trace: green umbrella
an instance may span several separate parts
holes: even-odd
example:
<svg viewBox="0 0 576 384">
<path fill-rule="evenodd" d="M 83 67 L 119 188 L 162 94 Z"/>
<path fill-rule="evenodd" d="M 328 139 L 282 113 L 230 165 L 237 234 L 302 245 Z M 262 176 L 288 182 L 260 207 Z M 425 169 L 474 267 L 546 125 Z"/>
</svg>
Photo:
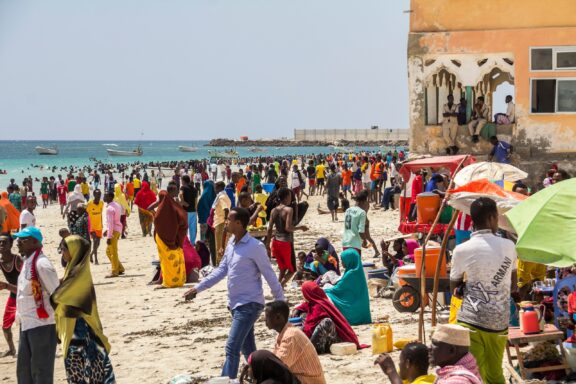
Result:
<svg viewBox="0 0 576 384">
<path fill-rule="evenodd" d="M 555 184 L 540 191 L 522 202 L 505 214 L 518 235 L 516 247 L 520 259 L 560 267 L 568 267 L 576 263 L 576 209 L 574 205 L 576 198 L 576 179 L 570 179 Z"/>
</svg>

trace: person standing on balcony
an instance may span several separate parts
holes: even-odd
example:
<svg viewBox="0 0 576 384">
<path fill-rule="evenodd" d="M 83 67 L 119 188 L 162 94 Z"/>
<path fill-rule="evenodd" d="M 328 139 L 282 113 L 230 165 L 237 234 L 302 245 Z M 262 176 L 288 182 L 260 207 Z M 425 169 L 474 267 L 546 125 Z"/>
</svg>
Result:
<svg viewBox="0 0 576 384">
<path fill-rule="evenodd" d="M 447 98 L 448 102 L 443 106 L 443 116 L 442 129 L 443 137 L 447 145 L 446 150 L 446 155 L 457 154 L 459 150 L 456 144 L 456 138 L 458 127 L 458 122 L 457 117 L 458 115 L 457 106 L 454 102 L 454 97 L 451 93 Z"/>
</svg>

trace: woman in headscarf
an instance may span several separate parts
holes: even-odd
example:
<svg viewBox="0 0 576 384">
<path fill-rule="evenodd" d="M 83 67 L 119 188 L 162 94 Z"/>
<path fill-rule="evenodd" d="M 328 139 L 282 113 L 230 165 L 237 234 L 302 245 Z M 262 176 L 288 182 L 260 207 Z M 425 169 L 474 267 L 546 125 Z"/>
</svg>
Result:
<svg viewBox="0 0 576 384">
<path fill-rule="evenodd" d="M 315 347 L 318 354 L 328 353 L 332 344 L 340 342 L 347 342 L 355 344 L 358 349 L 366 347 L 365 345 L 360 345 L 356 335 L 346 319 L 328 298 L 323 290 L 315 282 L 307 281 L 302 286 L 302 292 L 305 302 L 295 308 L 295 313 L 298 317 L 301 313 L 306 313 L 302 331 L 308 336 Z"/>
<path fill-rule="evenodd" d="M 197 205 L 198 221 L 200 225 L 200 234 L 201 240 L 205 240 L 208 228 L 207 221 L 210 214 L 210 211 L 216 197 L 216 194 L 214 188 L 214 182 L 210 180 L 206 180 L 203 184 L 203 190 L 200 198 Z"/>
<path fill-rule="evenodd" d="M 73 192 L 69 193 L 67 199 L 67 203 L 65 209 L 63 213 L 63 218 L 69 214 L 69 212 L 76 212 L 78 204 L 86 202 L 81 190 L 81 185 L 76 184 L 74 188 Z"/>
<path fill-rule="evenodd" d="M 9 200 L 8 192 L 4 190 L 1 194 L 0 202 L 0 206 L 2 206 L 7 213 L 7 217 L 2 226 L 1 233 L 9 233 L 13 231 L 19 231 L 20 227 L 19 221 L 20 213 Z"/>
<path fill-rule="evenodd" d="M 162 275 L 162 286 L 166 288 L 180 287 L 184 285 L 186 281 L 186 272 L 183 248 L 184 240 L 187 234 L 188 226 L 187 215 L 181 206 L 174 200 L 178 195 L 178 187 L 174 184 L 170 183 L 168 186 L 168 191 L 161 191 L 159 195 L 160 199 L 154 219 L 154 224 L 155 238 L 159 254 L 160 264 Z"/>
<path fill-rule="evenodd" d="M 327 295 L 338 309 L 348 321 L 350 325 L 359 325 L 371 323 L 371 319 L 370 306 L 367 283 L 360 257 L 358 251 L 350 247 L 341 254 L 342 264 L 345 269 L 344 273 L 340 280 L 332 287 L 325 289 Z"/>
<path fill-rule="evenodd" d="M 114 199 L 113 201 L 117 203 L 122 207 L 123 213 L 121 216 L 122 230 L 122 238 L 125 238 L 126 229 L 127 225 L 127 217 L 129 217 L 131 212 L 131 208 L 122 189 L 122 185 L 118 183 L 114 188 Z"/>
<path fill-rule="evenodd" d="M 90 242 L 89 217 L 86 211 L 86 205 L 83 203 L 79 203 L 76 208 L 76 210 L 71 212 L 68 216 L 68 225 L 70 233 L 71 234 L 80 236 L 89 242 Z"/>
<path fill-rule="evenodd" d="M 136 196 L 134 202 L 138 206 L 139 218 L 143 236 L 152 235 L 152 224 L 154 219 L 154 215 L 148 209 L 156 200 L 156 194 L 150 189 L 150 185 L 148 182 L 144 181 L 139 192 Z"/>
<path fill-rule="evenodd" d="M 298 384 L 300 383 L 294 374 L 292 374 L 286 365 L 272 352 L 265 350 L 257 350 L 250 355 L 248 359 L 248 363 L 244 368 L 240 376 L 240 383 L 247 383 L 246 379 L 250 379 L 257 384 Z"/>
<path fill-rule="evenodd" d="M 322 237 L 317 240 L 314 250 L 307 255 L 304 267 L 310 270 L 319 276 L 323 275 L 329 271 L 334 271 L 338 276 L 340 273 L 338 255 L 336 251 L 328 239 Z"/>
<path fill-rule="evenodd" d="M 116 383 L 112 365 L 109 357 L 110 345 L 103 331 L 98 312 L 95 292 L 90 269 L 90 244 L 80 236 L 72 235 L 65 238 L 61 246 L 63 259 L 67 264 L 63 279 L 60 285 L 51 296 L 51 303 L 55 312 L 55 319 L 58 336 L 63 348 L 65 369 L 69 383 L 96 383 L 111 384 Z"/>
</svg>

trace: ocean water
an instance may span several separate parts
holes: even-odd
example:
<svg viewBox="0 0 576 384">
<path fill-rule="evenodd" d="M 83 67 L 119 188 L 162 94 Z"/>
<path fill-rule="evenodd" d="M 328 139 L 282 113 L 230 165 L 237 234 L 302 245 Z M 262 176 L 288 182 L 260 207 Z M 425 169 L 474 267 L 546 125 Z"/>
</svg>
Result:
<svg viewBox="0 0 576 384">
<path fill-rule="evenodd" d="M 91 158 L 95 158 L 100 161 L 113 164 L 120 163 L 181 160 L 199 159 L 208 158 L 208 150 L 221 148 L 204 146 L 209 141 L 191 141 L 187 142 L 177 141 L 66 141 L 0 141 L 0 170 L 7 170 L 7 175 L 0 175 L 0 190 L 4 190 L 9 182 L 10 178 L 14 178 L 17 184 L 21 184 L 23 178 L 27 176 L 38 177 L 65 174 L 57 170 L 54 174 L 45 169 L 49 167 L 81 166 L 94 164 Z M 252 153 L 245 147 L 237 147 L 240 157 L 322 154 L 334 152 L 330 145 L 320 147 L 261 147 L 263 152 Z M 106 153 L 106 148 L 125 150 L 135 149 L 140 143 L 144 153 L 139 157 L 111 157 Z M 59 148 L 59 156 L 43 156 L 36 153 L 34 148 L 38 145 L 48 147 L 55 145 Z M 180 152 L 177 147 L 181 145 L 198 147 L 198 152 Z M 357 147 L 357 151 L 387 151 L 389 148 L 369 147 Z M 107 146 L 103 144 L 115 144 L 118 146 Z M 397 147 L 399 151 L 402 147 Z"/>
</svg>

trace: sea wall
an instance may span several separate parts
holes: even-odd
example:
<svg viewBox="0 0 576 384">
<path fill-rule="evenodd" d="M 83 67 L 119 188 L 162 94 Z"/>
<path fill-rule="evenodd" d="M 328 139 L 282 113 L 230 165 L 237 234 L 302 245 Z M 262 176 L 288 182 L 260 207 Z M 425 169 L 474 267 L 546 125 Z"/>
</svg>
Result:
<svg viewBox="0 0 576 384">
<path fill-rule="evenodd" d="M 243 141 L 230 139 L 218 138 L 210 141 L 206 146 L 219 147 L 309 147 L 326 146 L 334 144 L 334 141 L 316 140 L 311 141 L 291 140 L 249 140 Z M 383 140 L 377 141 L 373 140 L 367 141 L 339 140 L 338 142 L 338 146 L 352 147 L 370 147 L 383 145 L 386 146 L 408 146 L 408 142 L 405 138 L 404 140 Z"/>
</svg>

